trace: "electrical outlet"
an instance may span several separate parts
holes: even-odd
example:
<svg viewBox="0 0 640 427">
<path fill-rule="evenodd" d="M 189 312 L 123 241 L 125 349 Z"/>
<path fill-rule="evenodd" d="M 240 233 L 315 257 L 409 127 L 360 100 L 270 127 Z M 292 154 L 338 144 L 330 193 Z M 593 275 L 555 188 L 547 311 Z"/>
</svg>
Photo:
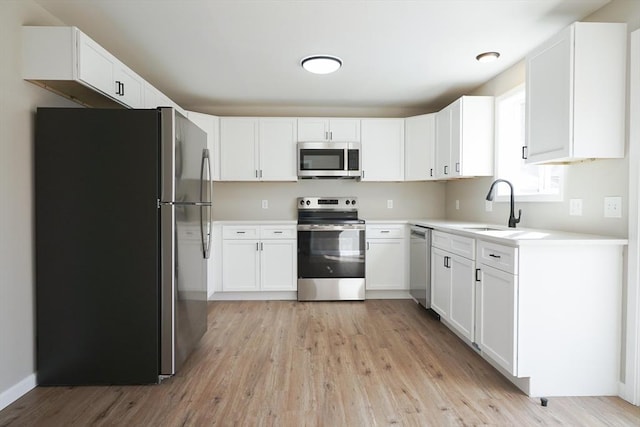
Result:
<svg viewBox="0 0 640 427">
<path fill-rule="evenodd" d="M 262 200 L 262 209 L 268 209 L 268 200 Z"/>
<path fill-rule="evenodd" d="M 622 197 L 616 196 L 612 197 L 604 197 L 604 218 L 622 218 Z"/>
<path fill-rule="evenodd" d="M 582 216 L 582 199 L 570 199 L 569 202 L 569 215 L 574 216 Z"/>
<path fill-rule="evenodd" d="M 485 211 L 488 212 L 492 212 L 492 208 L 493 202 L 488 200 L 485 200 Z"/>
<path fill-rule="evenodd" d="M 388 209 L 392 209 L 393 207 L 393 200 L 387 200 L 387 207 Z"/>
<path fill-rule="evenodd" d="M 460 209 L 460 202 L 459 200 L 455 200 L 455 209 L 458 210 Z"/>
</svg>

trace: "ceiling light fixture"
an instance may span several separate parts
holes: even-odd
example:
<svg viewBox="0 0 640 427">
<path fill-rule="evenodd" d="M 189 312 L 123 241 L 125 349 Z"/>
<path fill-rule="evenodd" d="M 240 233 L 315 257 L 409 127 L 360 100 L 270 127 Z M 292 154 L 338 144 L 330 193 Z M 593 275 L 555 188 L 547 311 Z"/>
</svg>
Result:
<svg viewBox="0 0 640 427">
<path fill-rule="evenodd" d="M 312 55 L 306 57 L 301 60 L 301 66 L 306 70 L 312 73 L 319 74 L 327 74 L 332 73 L 338 70 L 342 65 L 342 61 L 339 57 L 327 55 Z"/>
<path fill-rule="evenodd" d="M 479 54 L 476 56 L 476 60 L 482 63 L 495 61 L 496 60 L 500 57 L 500 53 L 496 52 L 486 52 Z"/>
</svg>

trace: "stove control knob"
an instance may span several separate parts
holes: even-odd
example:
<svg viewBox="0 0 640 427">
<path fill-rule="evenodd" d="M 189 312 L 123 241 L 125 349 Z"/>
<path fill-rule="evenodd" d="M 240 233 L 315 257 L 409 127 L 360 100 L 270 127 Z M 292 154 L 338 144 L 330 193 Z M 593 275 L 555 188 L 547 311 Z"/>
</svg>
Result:
<svg viewBox="0 0 640 427">
<path fill-rule="evenodd" d="M 349 205 L 350 203 L 350 201 L 348 200 L 346 200 L 346 204 Z"/>
<path fill-rule="evenodd" d="M 304 205 L 305 203 L 305 201 L 304 200 L 300 200 L 300 205 Z"/>
<path fill-rule="evenodd" d="M 306 202 L 306 205 L 310 205 L 311 203 L 308 199 Z"/>
<path fill-rule="evenodd" d="M 357 204 L 356 203 L 356 200 L 352 200 L 351 203 L 353 205 Z"/>
</svg>

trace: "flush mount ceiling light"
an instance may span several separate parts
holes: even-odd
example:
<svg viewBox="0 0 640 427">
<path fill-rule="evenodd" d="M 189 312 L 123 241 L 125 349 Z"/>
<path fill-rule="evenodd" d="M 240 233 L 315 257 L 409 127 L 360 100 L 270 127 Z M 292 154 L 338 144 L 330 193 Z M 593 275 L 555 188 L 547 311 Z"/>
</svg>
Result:
<svg viewBox="0 0 640 427">
<path fill-rule="evenodd" d="M 500 57 L 500 53 L 496 52 L 485 52 L 476 56 L 476 60 L 482 63 L 495 61 L 496 60 Z"/>
<path fill-rule="evenodd" d="M 301 60 L 301 66 L 306 70 L 312 73 L 319 74 L 328 74 L 336 71 L 340 68 L 342 64 L 342 60 L 336 56 L 326 55 L 312 55 L 306 57 Z"/>
</svg>

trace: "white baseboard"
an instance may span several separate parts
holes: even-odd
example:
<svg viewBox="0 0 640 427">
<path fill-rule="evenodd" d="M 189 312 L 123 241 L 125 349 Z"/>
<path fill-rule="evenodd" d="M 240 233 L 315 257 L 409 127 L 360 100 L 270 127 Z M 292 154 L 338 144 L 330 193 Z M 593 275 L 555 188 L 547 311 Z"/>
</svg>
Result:
<svg viewBox="0 0 640 427">
<path fill-rule="evenodd" d="M 15 384 L 8 389 L 0 393 L 0 410 L 5 408 L 31 390 L 36 387 L 36 377 L 35 372 L 25 378 L 21 381 L 19 383 Z"/>
</svg>

